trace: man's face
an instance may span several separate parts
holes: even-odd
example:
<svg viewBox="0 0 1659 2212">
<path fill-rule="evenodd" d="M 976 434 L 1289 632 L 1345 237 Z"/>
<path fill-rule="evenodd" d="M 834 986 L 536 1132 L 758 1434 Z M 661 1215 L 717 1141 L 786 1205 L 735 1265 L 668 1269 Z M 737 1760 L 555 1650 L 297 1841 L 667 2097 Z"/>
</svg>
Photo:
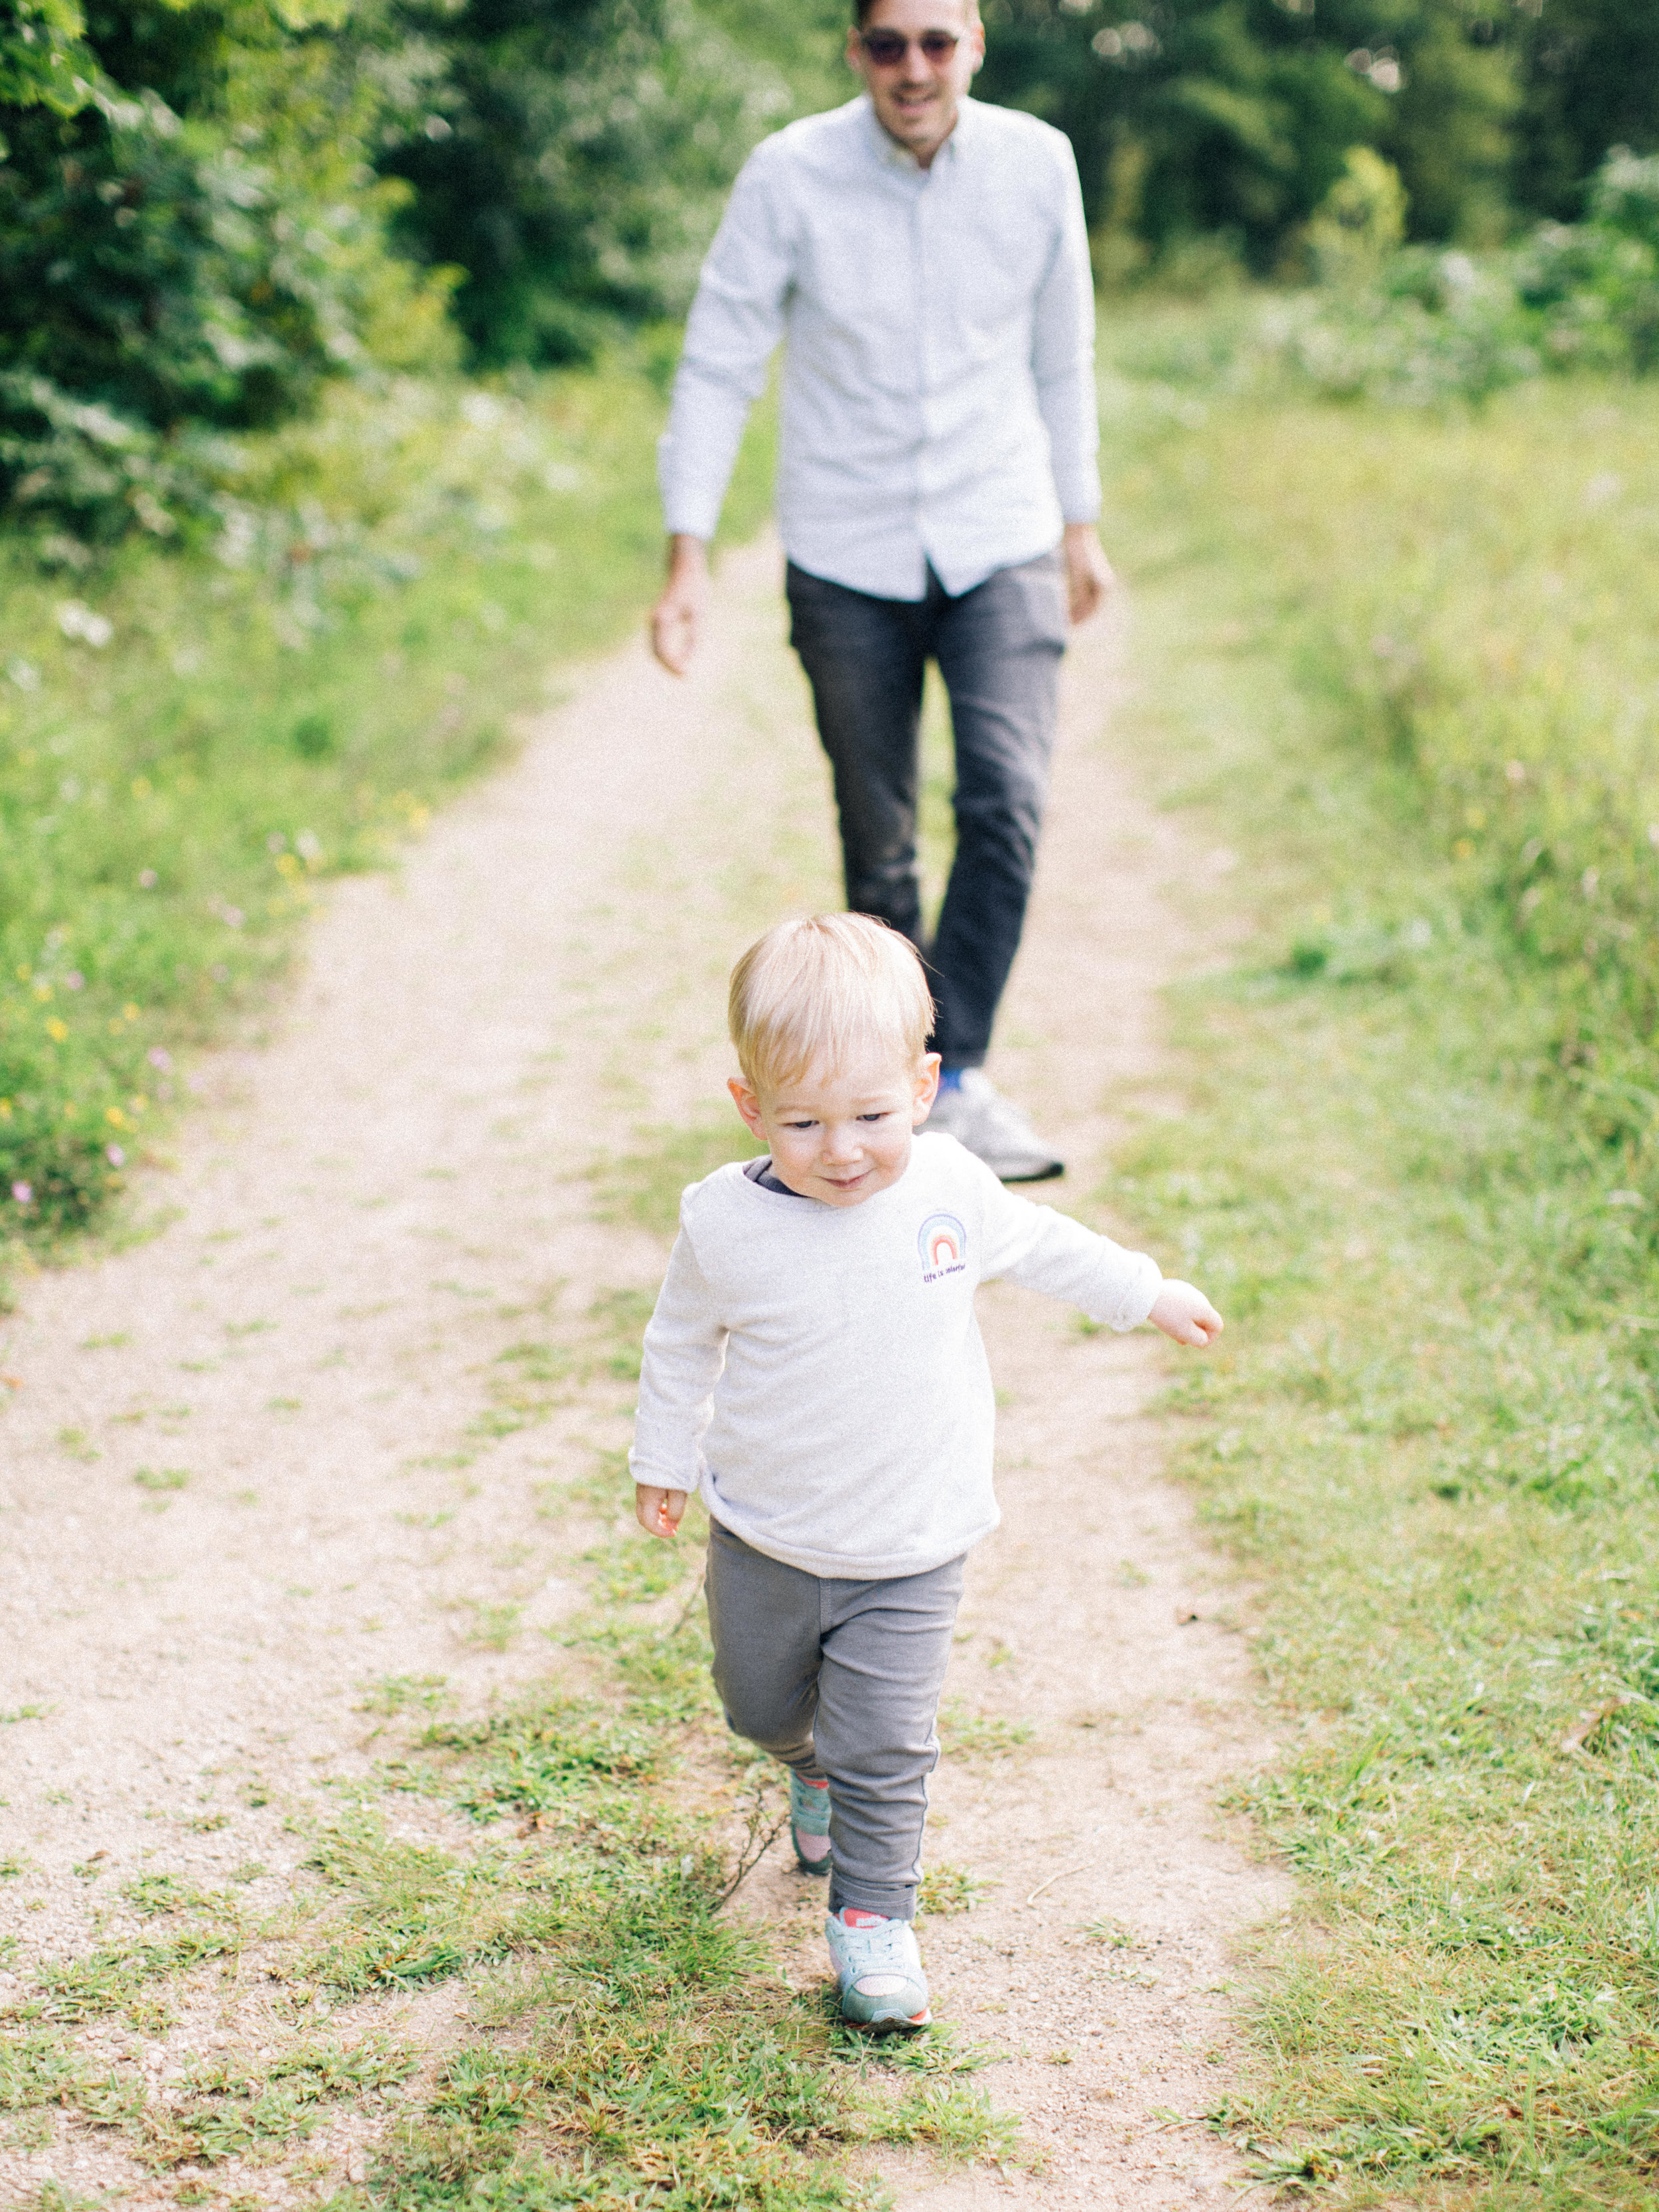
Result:
<svg viewBox="0 0 1659 2212">
<path fill-rule="evenodd" d="M 848 60 L 869 89 L 878 119 L 890 136 L 926 166 L 950 133 L 957 118 L 957 105 L 984 56 L 983 30 L 968 0 L 877 0 L 864 24 L 849 33 Z M 918 41 L 926 37 L 933 52 L 925 52 Z M 953 40 L 955 46 L 945 49 L 941 42 Z M 905 40 L 902 52 L 895 42 Z"/>
</svg>

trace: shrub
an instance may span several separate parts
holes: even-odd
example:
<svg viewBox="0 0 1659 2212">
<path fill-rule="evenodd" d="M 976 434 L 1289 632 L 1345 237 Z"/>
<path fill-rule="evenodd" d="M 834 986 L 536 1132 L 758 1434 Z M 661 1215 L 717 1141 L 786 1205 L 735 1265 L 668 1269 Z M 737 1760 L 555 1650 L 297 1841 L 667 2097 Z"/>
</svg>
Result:
<svg viewBox="0 0 1659 2212">
<path fill-rule="evenodd" d="M 167 536 L 206 514 L 228 459 L 207 432 L 265 428 L 308 410 L 325 380 L 361 370 L 380 356 L 435 362 L 446 357 L 442 280 L 422 279 L 388 253 L 383 228 L 401 188 L 372 183 L 363 164 L 363 140 L 384 101 L 351 38 L 289 29 L 259 0 L 177 10 L 157 0 L 139 0 L 95 20 L 88 35 L 93 74 L 58 103 L 0 107 L 0 510 L 97 541 L 137 528 Z"/>
<path fill-rule="evenodd" d="M 1336 398 L 1365 397 L 1413 404 L 1479 399 L 1548 370 L 1589 368 L 1644 374 L 1659 365 L 1659 156 L 1642 158 L 1616 149 L 1595 179 L 1588 220 L 1577 226 L 1546 225 L 1522 246 L 1490 257 L 1413 246 L 1375 260 L 1368 271 L 1358 250 L 1343 237 L 1341 211 L 1334 206 L 1315 235 L 1322 274 L 1340 280 L 1274 309 L 1263 330 L 1267 344 L 1301 380 Z"/>
<path fill-rule="evenodd" d="M 584 0 L 471 0 L 458 10 L 444 4 L 411 9 L 411 19 L 447 57 L 425 106 L 380 155 L 381 170 L 414 187 L 397 222 L 398 237 L 426 261 L 461 271 L 455 310 L 476 359 L 484 364 L 588 358 L 617 322 L 684 313 L 731 180 L 755 141 L 788 112 L 789 94 L 780 72 L 743 50 L 684 0 L 641 0 L 623 10 Z"/>
</svg>

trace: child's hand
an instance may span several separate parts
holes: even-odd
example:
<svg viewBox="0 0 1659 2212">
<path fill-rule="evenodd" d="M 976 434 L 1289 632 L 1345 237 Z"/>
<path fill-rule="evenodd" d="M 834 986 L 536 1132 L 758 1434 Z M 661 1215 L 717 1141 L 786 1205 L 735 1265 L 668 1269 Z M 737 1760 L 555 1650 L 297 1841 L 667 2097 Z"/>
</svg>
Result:
<svg viewBox="0 0 1659 2212">
<path fill-rule="evenodd" d="M 684 1491 L 638 1484 L 636 1487 L 635 1511 L 640 1525 L 649 1534 L 665 1540 L 674 1540 L 686 1506 L 687 1494 Z"/>
<path fill-rule="evenodd" d="M 1224 1325 L 1221 1317 L 1206 1297 L 1194 1286 L 1182 1281 L 1165 1280 L 1148 1316 L 1153 1324 L 1177 1343 L 1205 1349 L 1220 1334 Z"/>
</svg>

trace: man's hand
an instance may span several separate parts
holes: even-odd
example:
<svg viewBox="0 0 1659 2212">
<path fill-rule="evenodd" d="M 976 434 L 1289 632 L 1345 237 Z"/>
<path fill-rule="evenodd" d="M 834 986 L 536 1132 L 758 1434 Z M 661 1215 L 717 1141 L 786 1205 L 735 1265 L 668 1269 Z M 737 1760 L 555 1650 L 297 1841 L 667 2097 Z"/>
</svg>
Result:
<svg viewBox="0 0 1659 2212">
<path fill-rule="evenodd" d="M 1076 626 L 1090 617 L 1115 587 L 1115 579 L 1093 524 L 1068 524 L 1064 531 L 1063 550 L 1066 567 L 1070 621 Z"/>
<path fill-rule="evenodd" d="M 1223 1332 L 1223 1319 L 1204 1295 L 1193 1285 L 1178 1280 L 1165 1280 L 1148 1316 L 1152 1323 L 1175 1341 L 1198 1348 L 1206 1348 Z"/>
<path fill-rule="evenodd" d="M 687 1504 L 686 1492 L 641 1484 L 636 1486 L 635 1513 L 641 1526 L 649 1534 L 665 1540 L 674 1540 Z"/>
<path fill-rule="evenodd" d="M 669 672 L 681 677 L 687 672 L 695 651 L 707 602 L 708 584 L 707 550 L 702 539 L 678 533 L 669 538 L 667 581 L 651 616 L 651 641 L 656 659 Z"/>
</svg>

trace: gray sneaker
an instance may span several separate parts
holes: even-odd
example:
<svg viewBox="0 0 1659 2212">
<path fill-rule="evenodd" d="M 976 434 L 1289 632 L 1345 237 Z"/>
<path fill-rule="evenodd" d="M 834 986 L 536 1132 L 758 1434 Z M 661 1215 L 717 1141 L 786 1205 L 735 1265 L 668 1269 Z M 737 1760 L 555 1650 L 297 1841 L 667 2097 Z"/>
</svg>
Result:
<svg viewBox="0 0 1659 2212">
<path fill-rule="evenodd" d="M 1043 1182 L 1064 1174 L 1064 1164 L 1036 1133 L 1025 1115 L 997 1091 L 981 1069 L 963 1070 L 959 1089 L 939 1092 L 925 1127 L 952 1136 L 979 1158 L 1005 1182 Z"/>
</svg>

